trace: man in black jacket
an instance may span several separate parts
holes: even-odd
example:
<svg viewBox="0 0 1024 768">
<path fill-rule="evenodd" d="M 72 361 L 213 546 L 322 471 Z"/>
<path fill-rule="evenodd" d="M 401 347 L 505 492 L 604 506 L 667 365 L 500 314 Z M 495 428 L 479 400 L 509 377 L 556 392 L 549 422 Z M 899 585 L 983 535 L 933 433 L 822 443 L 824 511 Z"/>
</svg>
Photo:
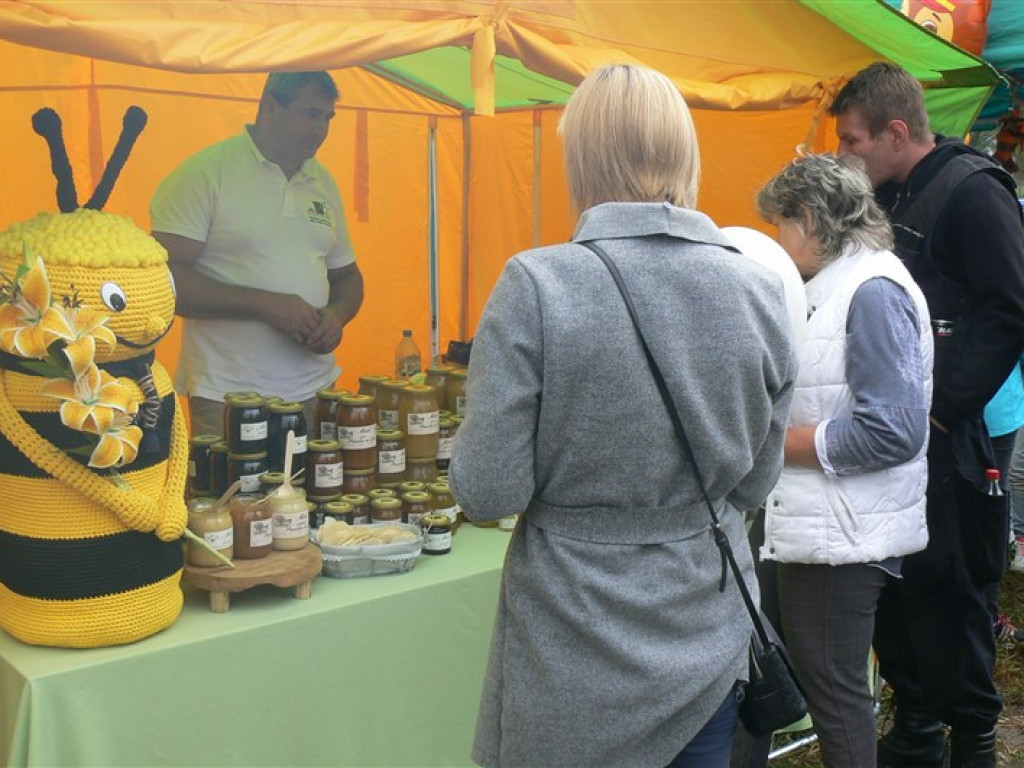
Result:
<svg viewBox="0 0 1024 768">
<path fill-rule="evenodd" d="M 893 687 L 897 706 L 894 728 L 878 744 L 878 766 L 941 765 L 947 750 L 943 723 L 950 725 L 950 766 L 996 766 L 996 724 L 1003 702 L 992 680 L 996 650 L 989 605 L 1005 568 L 1008 532 L 1007 497 L 985 494 L 985 469 L 997 466 L 981 414 L 1024 350 L 1024 246 L 1019 205 L 1011 178 L 990 160 L 958 140 L 931 134 L 921 85 L 901 67 L 880 61 L 859 72 L 841 91 L 829 111 L 836 116 L 841 153 L 854 153 L 864 160 L 880 203 L 889 211 L 896 237 L 896 251 L 922 288 L 929 305 L 935 341 L 935 362 L 927 492 L 929 543 L 924 551 L 903 558 L 902 579 L 891 579 L 879 600 L 874 641 L 884 679 Z"/>
</svg>

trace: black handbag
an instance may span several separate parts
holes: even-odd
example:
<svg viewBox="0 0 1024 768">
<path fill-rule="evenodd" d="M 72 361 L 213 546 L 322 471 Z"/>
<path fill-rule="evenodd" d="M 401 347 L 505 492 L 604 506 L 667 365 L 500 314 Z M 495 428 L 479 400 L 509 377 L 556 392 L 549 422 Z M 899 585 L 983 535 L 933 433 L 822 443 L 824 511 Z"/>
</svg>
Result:
<svg viewBox="0 0 1024 768">
<path fill-rule="evenodd" d="M 607 267 L 621 294 L 634 325 L 656 384 L 679 440 L 694 469 L 699 486 L 711 517 L 713 537 L 723 559 L 720 591 L 724 591 L 728 565 L 731 569 L 751 618 L 753 629 L 750 644 L 750 679 L 744 689 L 744 695 L 739 707 L 739 715 L 746 730 L 755 736 L 766 736 L 803 718 L 807 713 L 806 701 L 781 642 L 775 637 L 770 637 L 763 620 L 755 607 L 735 559 L 727 536 L 721 526 L 704 484 L 700 470 L 668 388 L 644 337 L 634 305 L 617 268 L 602 248 L 591 242 L 579 243 L 595 253 Z"/>
</svg>

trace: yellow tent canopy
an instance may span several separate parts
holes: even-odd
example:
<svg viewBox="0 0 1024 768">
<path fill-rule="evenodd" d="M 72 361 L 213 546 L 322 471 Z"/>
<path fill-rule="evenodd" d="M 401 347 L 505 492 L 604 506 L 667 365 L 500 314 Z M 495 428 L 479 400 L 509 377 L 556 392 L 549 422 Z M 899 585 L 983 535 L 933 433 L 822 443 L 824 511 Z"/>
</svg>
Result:
<svg viewBox="0 0 1024 768">
<path fill-rule="evenodd" d="M 334 172 L 345 195 L 350 228 L 367 284 L 367 305 L 347 330 L 339 355 L 348 387 L 362 374 L 389 372 L 401 328 L 413 328 L 422 343 L 434 333 L 438 343 L 470 336 L 505 260 L 523 248 L 567 239 L 575 223 L 567 200 L 557 128 L 559 108 L 587 70 L 609 62 L 635 62 L 661 69 L 675 80 L 694 109 L 705 167 L 700 206 L 722 224 L 760 225 L 751 205 L 756 189 L 804 143 L 821 150 L 834 142 L 824 109 L 845 78 L 880 57 L 899 61 L 927 85 L 933 122 L 942 132 L 965 133 L 998 79 L 989 66 L 927 33 L 878 0 L 742 0 L 726 3 L 573 0 L 446 2 L 264 0 L 260 2 L 0 2 L 0 144 L 4 150 L 0 229 L 56 204 L 45 143 L 31 131 L 30 114 L 47 105 L 60 112 L 79 189 L 91 191 L 117 138 L 125 108 L 136 103 L 149 113 L 149 122 L 106 207 L 148 226 L 148 201 L 162 177 L 186 155 L 239 131 L 253 116 L 267 70 L 329 69 L 343 90 L 336 123 L 319 156 Z M 178 341 L 172 333 L 158 353 L 173 368 Z"/>
</svg>

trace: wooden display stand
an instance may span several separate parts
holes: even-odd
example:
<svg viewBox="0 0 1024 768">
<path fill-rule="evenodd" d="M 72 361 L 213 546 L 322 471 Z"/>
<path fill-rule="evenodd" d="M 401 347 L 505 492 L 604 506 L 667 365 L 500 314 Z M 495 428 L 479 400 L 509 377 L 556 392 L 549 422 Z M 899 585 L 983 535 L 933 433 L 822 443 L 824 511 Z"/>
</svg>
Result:
<svg viewBox="0 0 1024 768">
<path fill-rule="evenodd" d="M 186 565 L 184 571 L 184 583 L 210 592 L 210 606 L 212 611 L 218 613 L 227 612 L 230 607 L 230 593 L 243 591 L 258 585 L 268 584 L 284 588 L 295 587 L 295 599 L 309 599 L 312 595 L 313 579 L 320 574 L 323 563 L 321 550 L 316 544 L 310 543 L 301 549 L 286 551 L 273 551 L 266 557 L 254 560 L 236 559 L 234 570 L 226 566 L 211 568 Z"/>
</svg>

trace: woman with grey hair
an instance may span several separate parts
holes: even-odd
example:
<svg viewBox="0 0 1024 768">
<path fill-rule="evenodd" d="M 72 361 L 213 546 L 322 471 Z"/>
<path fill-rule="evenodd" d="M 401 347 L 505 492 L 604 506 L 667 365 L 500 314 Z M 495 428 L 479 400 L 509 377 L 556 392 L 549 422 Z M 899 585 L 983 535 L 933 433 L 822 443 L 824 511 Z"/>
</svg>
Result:
<svg viewBox="0 0 1024 768">
<path fill-rule="evenodd" d="M 691 115 L 676 86 L 666 76 L 643 67 L 618 65 L 588 74 L 568 103 L 561 122 L 572 200 L 582 214 L 571 243 L 522 252 L 508 262 L 489 299 L 475 337 L 469 375 L 468 412 L 456 438 L 450 469 L 452 489 L 467 518 L 483 521 L 523 512 L 509 545 L 473 755 L 485 766 L 727 766 L 737 714 L 738 682 L 747 676 L 750 621 L 733 578 L 721 585 L 722 565 L 691 459 L 679 445 L 625 305 L 605 264 L 581 242 L 598 242 L 617 266 L 637 306 L 641 325 L 687 431 L 702 477 L 749 584 L 756 583 L 740 511 L 758 507 L 781 472 L 783 435 L 795 365 L 781 282 L 762 266 L 744 258 L 708 217 L 694 210 L 699 180 L 699 154 Z"/>
<path fill-rule="evenodd" d="M 785 441 L 785 469 L 768 499 L 762 558 L 778 561 L 778 588 L 783 631 L 829 768 L 875 766 L 876 728 L 867 670 L 878 596 L 888 577 L 898 575 L 901 556 L 922 550 L 928 539 L 925 513 L 926 457 L 933 351 L 929 315 L 923 295 L 892 249 L 892 233 L 859 159 L 812 154 L 791 162 L 760 191 L 757 204 L 764 218 L 778 227 L 779 240 L 804 276 L 809 318 L 799 358 L 796 388 Z"/>
</svg>

